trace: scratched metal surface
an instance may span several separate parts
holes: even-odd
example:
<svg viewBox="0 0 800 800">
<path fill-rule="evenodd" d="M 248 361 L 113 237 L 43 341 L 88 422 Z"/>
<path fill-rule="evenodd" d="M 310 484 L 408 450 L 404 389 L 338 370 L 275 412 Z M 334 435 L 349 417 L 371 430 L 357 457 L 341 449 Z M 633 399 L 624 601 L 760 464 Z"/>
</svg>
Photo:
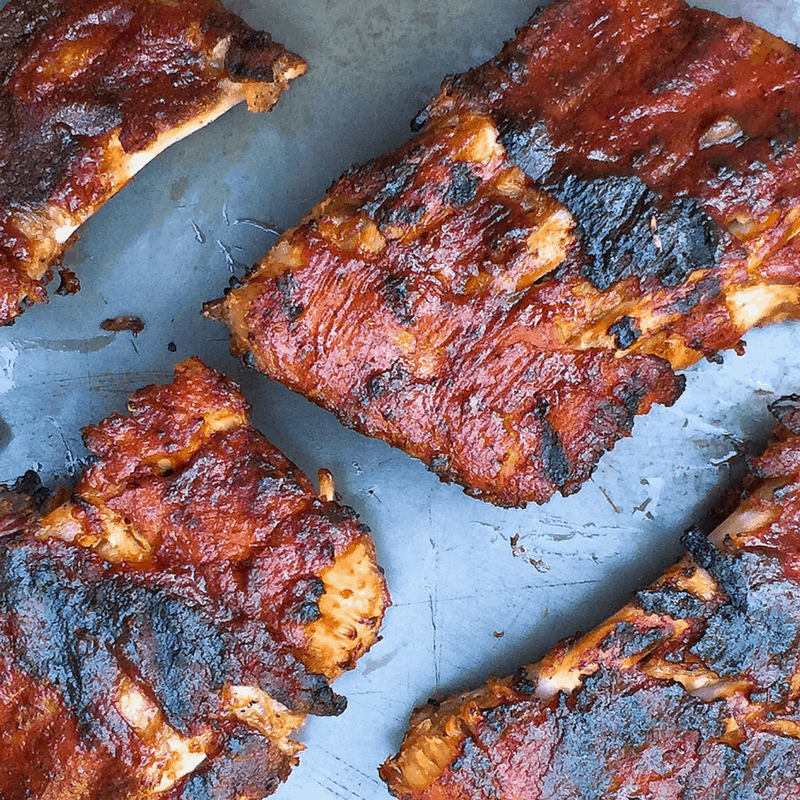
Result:
<svg viewBox="0 0 800 800">
<path fill-rule="evenodd" d="M 241 381 L 263 431 L 310 475 L 323 465 L 333 469 L 340 494 L 372 528 L 394 598 L 380 642 L 337 686 L 351 701 L 341 718 L 310 720 L 302 734 L 308 750 L 277 798 L 386 800 L 388 794 L 376 777 L 376 766 L 398 747 L 410 710 L 430 696 L 464 690 L 537 658 L 563 636 L 594 625 L 675 559 L 682 530 L 705 513 L 741 471 L 745 455 L 762 447 L 771 424 L 765 406 L 778 395 L 800 389 L 800 326 L 787 324 L 750 334 L 745 357 L 727 356 L 723 366 L 703 364 L 689 371 L 687 391 L 673 409 L 659 409 L 636 423 L 634 435 L 604 458 L 594 478 L 576 497 L 522 510 L 500 510 L 470 499 L 398 451 L 342 428 L 335 419 L 279 386 L 242 369 L 228 353 L 225 329 L 200 317 L 199 304 L 220 294 L 232 272 L 262 255 L 274 237 L 245 219 L 285 228 L 295 223 L 344 169 L 398 144 L 408 136 L 408 121 L 435 91 L 445 74 L 466 69 L 492 56 L 532 11 L 532 0 L 229 0 L 233 9 L 306 57 L 312 67 L 268 116 L 252 116 L 240 108 L 162 155 L 85 226 L 65 262 L 82 278 L 82 293 L 27 312 L 13 327 L 0 330 L 0 480 L 11 480 L 28 468 L 38 469 L 48 483 L 67 482 L 84 454 L 78 429 L 123 406 L 128 393 L 146 383 L 169 380 L 173 363 L 195 354 Z M 741 14 L 794 42 L 800 41 L 800 7 L 795 0 L 706 0 L 705 6 L 733 15 Z M 141 335 L 103 333 L 101 320 L 122 313 L 141 316 L 147 327 Z"/>
</svg>

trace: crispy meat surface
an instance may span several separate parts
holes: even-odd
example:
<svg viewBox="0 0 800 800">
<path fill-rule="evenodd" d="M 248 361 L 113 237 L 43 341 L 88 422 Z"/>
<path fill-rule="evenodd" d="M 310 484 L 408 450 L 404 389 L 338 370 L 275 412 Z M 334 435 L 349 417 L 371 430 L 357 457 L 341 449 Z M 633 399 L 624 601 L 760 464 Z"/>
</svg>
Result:
<svg viewBox="0 0 800 800">
<path fill-rule="evenodd" d="M 219 0 L 10 0 L 0 12 L 0 324 L 10 324 L 27 304 L 47 301 L 46 286 L 71 240 L 72 232 L 161 150 L 211 121 L 242 100 L 254 111 L 268 111 L 292 79 L 305 72 L 306 62 L 223 8 Z M 73 292 L 80 286 L 72 275 L 58 291 Z"/>
<path fill-rule="evenodd" d="M 348 171 L 301 224 L 285 234 L 241 286 L 206 308 L 232 328 L 232 350 L 260 370 L 337 414 L 344 423 L 404 449 L 474 496 L 511 507 L 577 491 L 605 452 L 631 431 L 634 416 L 677 399 L 684 383 L 673 371 L 739 344 L 744 332 L 764 322 L 797 316 L 800 215 L 800 52 L 755 26 L 669 0 L 559 0 L 531 20 L 488 64 L 446 80 L 440 93 L 413 123 L 417 135 L 395 152 Z"/>
<path fill-rule="evenodd" d="M 352 511 L 334 501 L 328 477 L 324 495 L 248 422 L 249 407 L 233 382 L 194 359 L 178 364 L 173 384 L 147 387 L 131 396 L 128 415 L 115 414 L 85 430 L 86 444 L 97 459 L 72 490 L 45 503 L 30 475 L 1 496 L 0 562 L 0 794 L 4 799 L 145 798 L 245 800 L 265 797 L 286 779 L 303 745 L 291 738 L 308 714 L 329 715 L 342 713 L 346 699 L 333 693 L 329 684 L 374 643 L 389 598 L 369 534 Z"/>
<path fill-rule="evenodd" d="M 795 797 L 800 773 L 800 481 L 800 398 L 793 396 L 771 407 L 781 422 L 774 443 L 755 461 L 747 492 L 739 508 L 708 537 L 692 528 L 683 537 L 687 552 L 683 560 L 592 633 L 558 644 L 543 660 L 504 680 L 491 679 L 483 689 L 415 710 L 400 753 L 382 766 L 381 774 L 395 796 L 409 800 L 487 800 L 500 797 L 521 800 L 674 800 L 783 799 Z"/>
</svg>

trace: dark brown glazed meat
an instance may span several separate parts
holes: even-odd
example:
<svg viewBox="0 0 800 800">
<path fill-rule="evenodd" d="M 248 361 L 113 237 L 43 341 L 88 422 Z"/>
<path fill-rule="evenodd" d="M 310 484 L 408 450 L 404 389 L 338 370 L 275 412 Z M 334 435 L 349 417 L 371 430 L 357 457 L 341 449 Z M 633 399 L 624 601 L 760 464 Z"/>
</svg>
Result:
<svg viewBox="0 0 800 800">
<path fill-rule="evenodd" d="M 249 407 L 234 383 L 194 359 L 178 364 L 173 384 L 146 387 L 131 397 L 128 415 L 115 414 L 85 431 L 86 442 L 96 459 L 69 496 L 64 492 L 47 503 L 30 474 L 0 496 L 0 779 L 2 800 L 124 798 L 255 800 L 273 792 L 288 775 L 303 745 L 290 738 L 308 714 L 340 714 L 347 703 L 329 685 L 374 643 L 389 598 L 369 534 L 351 510 L 334 502 L 328 474 L 318 495 L 306 477 L 248 423 Z"/>
<path fill-rule="evenodd" d="M 252 29 L 215 0 L 10 0 L 0 12 L 0 324 L 10 324 L 27 304 L 47 301 L 46 287 L 74 231 L 156 154 L 243 100 L 252 111 L 268 111 L 293 78 L 306 72 L 305 61 L 271 40 L 269 34 Z"/>
<path fill-rule="evenodd" d="M 794 396 L 771 407 L 781 422 L 774 443 L 755 462 L 741 506 L 708 537 L 695 528 L 685 534 L 686 557 L 653 585 L 639 593 L 620 612 L 587 635 L 560 643 L 541 661 L 504 680 L 491 679 L 483 689 L 415 710 L 400 753 L 382 766 L 381 774 L 395 796 L 407 800 L 632 800 L 789 800 L 796 797 L 800 774 L 800 416 L 796 412 L 800 399 Z"/>
<path fill-rule="evenodd" d="M 232 328 L 232 351 L 257 368 L 337 414 L 345 424 L 402 448 L 476 497 L 511 506 L 575 492 L 591 474 L 600 456 L 631 431 L 634 416 L 677 399 L 684 383 L 673 371 L 729 348 L 741 348 L 741 337 L 756 324 L 798 315 L 800 233 L 800 54 L 795 48 L 748 23 L 687 6 L 679 0 L 560 0 L 533 18 L 493 61 L 451 79 L 415 122 L 416 136 L 395 152 L 348 171 L 297 228 L 287 232 L 241 286 L 206 309 Z"/>
</svg>

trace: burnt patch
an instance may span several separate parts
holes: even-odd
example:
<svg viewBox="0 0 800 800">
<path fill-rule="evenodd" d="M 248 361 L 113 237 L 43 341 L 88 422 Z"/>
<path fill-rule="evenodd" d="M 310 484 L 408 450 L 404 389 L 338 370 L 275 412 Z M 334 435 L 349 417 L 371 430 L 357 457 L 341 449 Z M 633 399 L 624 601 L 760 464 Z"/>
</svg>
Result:
<svg viewBox="0 0 800 800">
<path fill-rule="evenodd" d="M 295 293 L 299 290 L 299 286 L 293 272 L 289 271 L 284 271 L 275 277 L 275 285 L 280 295 L 281 309 L 286 318 L 291 322 L 295 321 L 304 313 L 305 309 L 304 304 L 295 298 Z"/>
<path fill-rule="evenodd" d="M 43 486 L 37 473 L 30 469 L 12 485 L 0 485 L 0 537 L 11 535 L 21 530 L 31 521 L 37 518 L 47 502 L 50 496 L 49 490 Z"/>
<path fill-rule="evenodd" d="M 407 194 L 413 184 L 417 174 L 418 166 L 416 159 L 412 157 L 391 165 L 382 173 L 382 180 L 380 189 L 376 192 L 372 200 L 363 204 L 362 209 L 376 220 L 378 224 L 384 221 L 383 217 L 389 213 L 389 209 L 383 208 L 385 204 L 398 200 Z M 344 174 L 346 178 L 357 179 L 360 168 L 356 168 Z"/>
<path fill-rule="evenodd" d="M 553 143 L 543 120 L 530 116 L 508 116 L 497 121 L 501 139 L 511 161 L 566 206 L 577 221 L 588 261 L 582 266 L 582 275 L 598 289 L 606 290 L 618 281 L 634 276 L 642 280 L 652 276 L 666 287 L 679 286 L 694 271 L 717 266 L 721 234 L 719 227 L 694 198 L 680 197 L 667 201 L 635 175 L 589 175 L 567 171 L 565 178 L 556 168 L 560 152 Z"/>
<path fill-rule="evenodd" d="M 785 703 L 789 698 L 791 677 L 797 669 L 800 640 L 800 623 L 796 611 L 796 584 L 786 579 L 779 561 L 762 554 L 741 552 L 734 556 L 715 547 L 696 529 L 691 529 L 683 538 L 684 545 L 698 563 L 715 578 L 727 599 L 708 619 L 703 633 L 690 649 L 709 667 L 722 676 L 749 676 L 763 693 L 763 700 L 769 703 Z"/>
<path fill-rule="evenodd" d="M 541 119 L 509 116 L 499 121 L 498 126 L 501 142 L 505 148 L 511 161 L 521 169 L 534 181 L 541 181 L 548 177 L 556 163 L 557 151 L 549 136 L 545 123 Z"/>
<path fill-rule="evenodd" d="M 79 159 L 81 147 L 80 142 L 73 136 L 66 125 L 40 126 L 34 128 L 24 122 L 18 122 L 14 114 L 10 111 L 2 124 L 5 129 L 0 132 L 0 203 L 11 207 L 13 203 L 29 203 L 34 204 L 46 201 Z M 5 103 L 14 103 L 4 94 L 0 94 L 0 107 Z"/>
<path fill-rule="evenodd" d="M 673 301 L 666 310 L 673 311 L 685 316 L 691 313 L 697 306 L 713 300 L 721 294 L 721 282 L 719 276 L 715 274 L 711 274 L 704 277 L 689 288 L 687 292 Z"/>
<path fill-rule="evenodd" d="M 517 692 L 522 695 L 530 697 L 535 695 L 538 685 L 538 680 L 536 676 L 529 673 L 526 667 L 522 667 L 513 677 L 511 683 L 511 687 Z"/>
<path fill-rule="evenodd" d="M 57 126 L 63 126 L 72 137 L 94 137 L 109 133 L 122 124 L 123 117 L 118 105 L 114 103 L 104 103 L 96 100 L 91 102 L 86 101 L 73 103 L 59 108 L 52 117 L 52 125 Z"/>
<path fill-rule="evenodd" d="M 620 658 L 626 658 L 638 655 L 651 649 L 666 639 L 671 631 L 667 629 L 658 627 L 641 630 L 629 622 L 620 622 L 614 630 L 599 643 L 598 647 L 601 652 L 613 652 Z"/>
<path fill-rule="evenodd" d="M 415 319 L 414 308 L 415 292 L 409 288 L 410 279 L 402 275 L 390 275 L 384 282 L 381 288 L 381 293 L 386 304 L 392 312 L 393 316 L 403 325 L 412 325 Z"/>
<path fill-rule="evenodd" d="M 617 767 L 621 754 L 635 752 L 657 758 L 664 745 L 653 735 L 653 720 L 673 720 L 687 701 L 682 687 L 673 685 L 649 687 L 634 684 L 630 686 L 620 685 L 624 682 L 612 673 L 603 671 L 585 680 L 582 688 L 573 699 L 562 698 L 553 714 L 559 737 L 558 746 L 553 753 L 547 773 L 542 782 L 543 797 L 578 797 L 595 800 L 610 796 L 618 778 Z M 680 733 L 675 724 L 670 732 L 674 743 Z M 713 720 L 704 719 L 707 728 Z"/>
<path fill-rule="evenodd" d="M 712 544 L 704 532 L 697 526 L 693 526 L 686 531 L 681 539 L 681 543 L 694 560 L 716 580 L 720 588 L 728 597 L 730 602 L 741 606 L 746 602 L 747 588 L 743 578 L 741 567 L 741 556 L 728 554 Z"/>
<path fill-rule="evenodd" d="M 340 714 L 347 701 L 334 693 L 323 676 L 309 673 L 282 645 L 278 644 L 261 621 L 244 619 L 234 603 L 226 605 L 227 598 L 213 600 L 204 590 L 204 584 L 188 573 L 156 572 L 108 565 L 91 551 L 56 541 L 34 542 L 17 536 L 5 539 L 0 549 L 0 648 L 29 674 L 59 690 L 68 708 L 75 714 L 83 737 L 103 743 L 126 735 L 127 727 L 113 707 L 120 678 L 125 676 L 148 687 L 172 726 L 187 734 L 197 722 L 216 712 L 219 691 L 225 683 L 256 683 L 289 708 L 322 715 Z"/>
<path fill-rule="evenodd" d="M 241 30 L 238 36 L 233 37 L 225 59 L 225 67 L 233 79 L 262 81 L 270 83 L 274 81 L 273 42 L 269 33 L 255 30 L 241 26 Z"/>
<path fill-rule="evenodd" d="M 381 209 L 380 213 L 376 215 L 376 223 L 380 230 L 384 230 L 388 227 L 397 226 L 413 226 L 420 222 L 425 214 L 425 209 L 423 205 L 419 204 L 414 204 L 410 205 L 401 203 L 397 205 L 390 204 Z"/>
<path fill-rule="evenodd" d="M 239 725 L 226 742 L 226 751 L 201 766 L 200 770 L 187 779 L 180 791 L 179 800 L 228 800 L 232 798 L 265 798 L 274 793 L 289 776 L 293 760 L 272 746 L 261 736 Z"/>
<path fill-rule="evenodd" d="M 534 410 L 534 414 L 541 424 L 541 432 L 539 450 L 538 454 L 541 460 L 547 479 L 556 487 L 563 489 L 572 476 L 572 467 L 565 451 L 559 434 L 547 417 L 549 409 L 549 404 L 545 399 L 541 399 Z"/>
<path fill-rule="evenodd" d="M 101 720 L 98 713 L 116 696 L 116 684 L 123 670 L 132 677 L 146 678 L 174 727 L 186 731 L 198 708 L 212 707 L 214 691 L 220 689 L 229 666 L 224 637 L 216 621 L 194 605 L 180 599 L 161 585 L 145 586 L 122 575 L 112 576 L 93 554 L 66 545 L 19 542 L 0 550 L 0 612 L 14 633 L 4 645 L 18 663 L 36 679 L 50 683 L 61 691 L 68 707 L 75 713 L 83 734 L 103 741 L 115 721 L 112 717 Z"/>
<path fill-rule="evenodd" d="M 294 591 L 301 596 L 295 607 L 293 616 L 301 624 L 307 624 L 317 620 L 321 617 L 321 612 L 319 608 L 319 598 L 324 594 L 325 590 L 324 584 L 322 580 L 315 577 L 305 581 L 301 581 Z"/>
<path fill-rule="evenodd" d="M 770 413 L 783 425 L 794 434 L 800 434 L 800 395 L 796 394 L 791 394 L 780 398 L 768 406 Z"/>
<path fill-rule="evenodd" d="M 709 611 L 711 606 L 686 591 L 678 590 L 670 586 L 661 586 L 640 591 L 634 595 L 634 602 L 648 615 L 668 616 L 673 619 L 702 619 Z"/>
<path fill-rule="evenodd" d="M 366 387 L 366 395 L 368 400 L 376 400 L 381 398 L 385 394 L 399 391 L 407 382 L 410 376 L 406 370 L 400 362 L 395 362 L 390 369 L 373 375 L 368 381 Z"/>
<path fill-rule="evenodd" d="M 630 381 L 627 381 L 614 388 L 614 395 L 616 400 L 621 403 L 627 413 L 627 418 L 620 420 L 620 424 L 623 429 L 628 431 L 632 429 L 633 423 L 633 419 L 639 412 L 642 403 L 649 389 L 643 378 L 635 374 Z"/>
<path fill-rule="evenodd" d="M 444 198 L 447 203 L 456 207 L 466 205 L 475 198 L 478 187 L 481 182 L 480 178 L 474 175 L 467 163 L 463 162 L 454 162 L 450 168 L 450 181 L 445 188 Z"/>
<path fill-rule="evenodd" d="M 638 322 L 634 317 L 624 316 L 609 327 L 607 333 L 614 339 L 616 347 L 621 350 L 629 349 L 641 337 L 641 332 Z"/>
<path fill-rule="evenodd" d="M 654 276 L 664 287 L 676 287 L 685 281 L 694 271 L 715 268 L 717 262 L 721 235 L 718 226 L 693 198 L 679 198 L 668 203 L 637 177 L 606 177 L 588 180 L 571 176 L 562 182 L 549 187 L 556 198 L 566 206 L 577 220 L 584 250 L 588 258 L 581 270 L 583 276 L 597 289 L 606 290 L 619 281 L 633 276 L 641 281 Z"/>
</svg>

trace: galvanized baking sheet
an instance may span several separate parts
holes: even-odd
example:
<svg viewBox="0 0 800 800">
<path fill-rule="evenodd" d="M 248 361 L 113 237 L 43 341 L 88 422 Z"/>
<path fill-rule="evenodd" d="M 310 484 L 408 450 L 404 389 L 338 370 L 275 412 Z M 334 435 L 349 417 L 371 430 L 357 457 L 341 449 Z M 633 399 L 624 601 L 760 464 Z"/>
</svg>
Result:
<svg viewBox="0 0 800 800">
<path fill-rule="evenodd" d="M 230 0 L 229 7 L 309 60 L 310 74 L 295 82 L 273 112 L 259 117 L 239 108 L 161 156 L 87 224 L 65 262 L 80 275 L 83 292 L 28 311 L 13 327 L 0 330 L 0 480 L 9 481 L 32 467 L 50 484 L 68 481 L 84 455 L 79 428 L 123 407 L 128 393 L 147 383 L 169 381 L 174 363 L 194 354 L 240 381 L 255 410 L 255 423 L 311 476 L 322 465 L 333 470 L 339 492 L 372 529 L 394 599 L 380 642 L 335 688 L 349 697 L 349 709 L 337 719 L 312 719 L 301 733 L 308 749 L 277 798 L 384 800 L 389 796 L 376 774 L 377 765 L 398 748 L 411 709 L 431 696 L 465 690 L 538 658 L 562 636 L 593 626 L 675 559 L 682 530 L 705 514 L 741 472 L 745 454 L 760 450 L 772 425 L 765 404 L 784 393 L 800 390 L 800 327 L 788 323 L 750 334 L 745 357 L 726 356 L 724 366 L 704 363 L 689 371 L 687 391 L 673 409 L 658 408 L 636 423 L 634 434 L 603 459 L 594 477 L 577 496 L 522 510 L 501 510 L 465 497 L 458 488 L 444 485 L 405 454 L 351 432 L 301 398 L 243 368 L 228 354 L 226 329 L 199 316 L 201 302 L 219 296 L 231 275 L 262 255 L 275 238 L 264 227 L 287 228 L 296 222 L 344 169 L 401 143 L 408 135 L 408 123 L 446 76 L 491 58 L 533 10 L 530 0 Z M 753 20 L 792 41 L 800 41 L 800 6 L 793 2 L 707 0 L 706 7 Z M 139 336 L 103 333 L 100 321 L 118 314 L 138 315 L 147 326 Z"/>
</svg>

